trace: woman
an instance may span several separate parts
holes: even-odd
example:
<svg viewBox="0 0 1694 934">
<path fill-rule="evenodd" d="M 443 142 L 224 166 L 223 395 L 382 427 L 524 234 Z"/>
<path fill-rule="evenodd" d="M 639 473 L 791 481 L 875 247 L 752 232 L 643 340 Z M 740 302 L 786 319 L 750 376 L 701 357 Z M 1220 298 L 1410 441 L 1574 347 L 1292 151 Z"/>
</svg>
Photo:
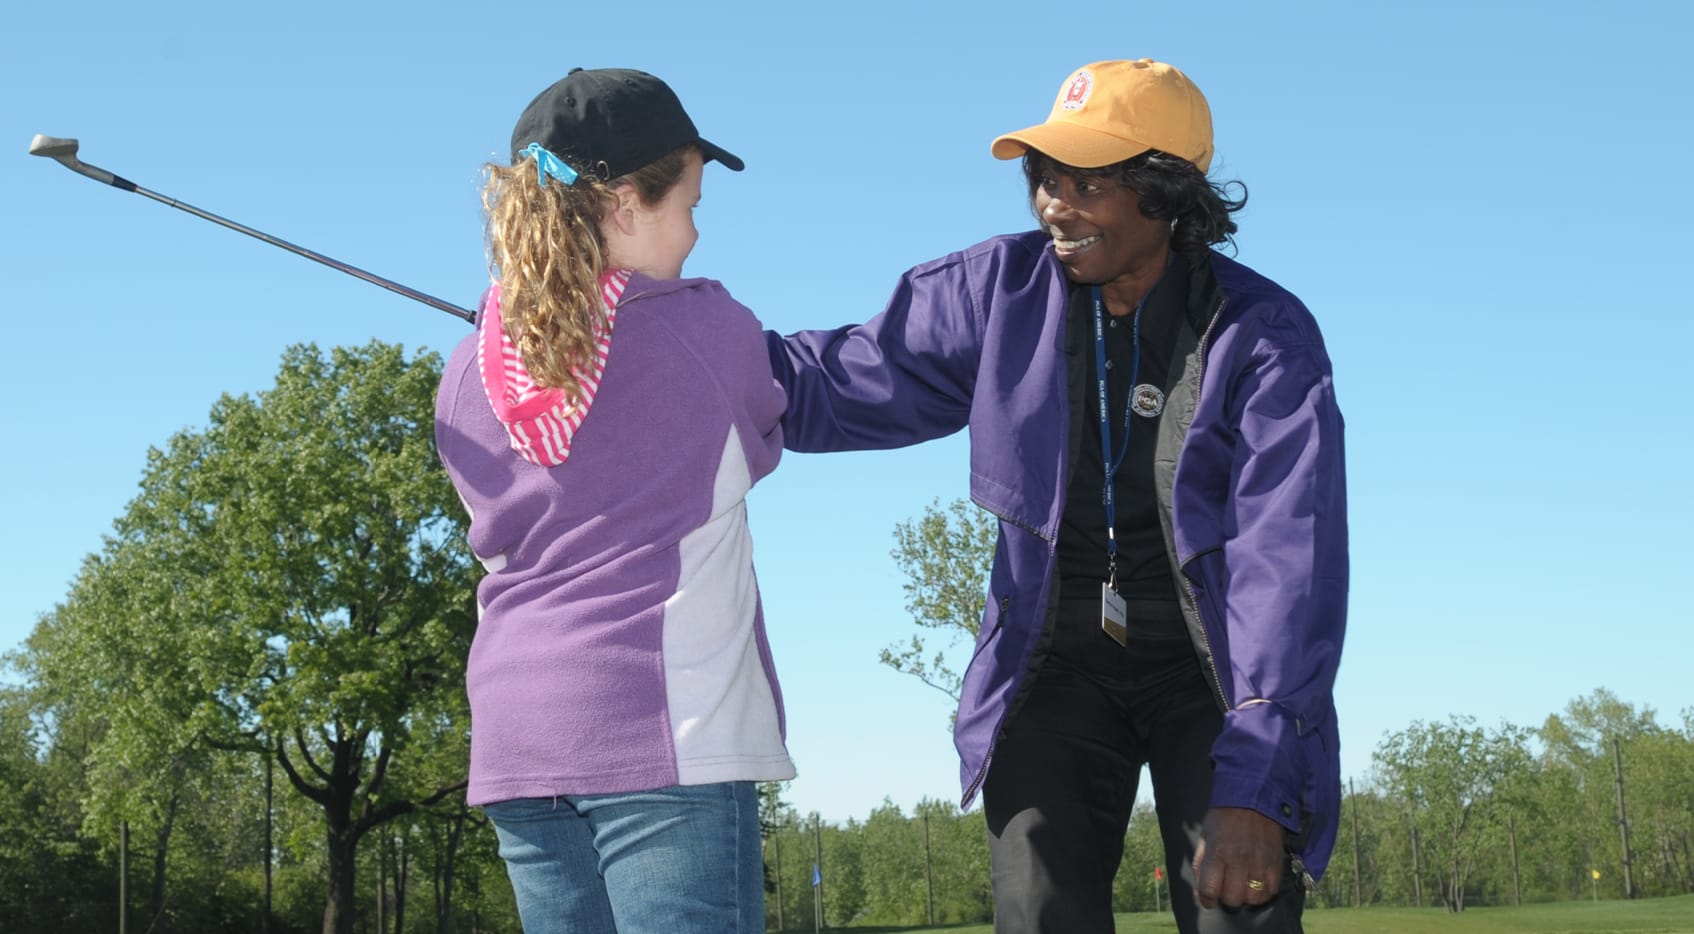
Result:
<svg viewBox="0 0 1694 934">
<path fill-rule="evenodd" d="M 1179 931 L 1298 931 L 1307 877 L 1320 874 L 1334 839 L 1340 783 L 1333 692 L 1345 621 L 1348 564 L 1342 422 L 1318 325 L 1298 299 L 1262 275 L 1211 250 L 1237 230 L 1231 215 L 1243 205 L 1206 177 L 1214 149 L 1208 103 L 1187 76 L 1170 65 L 1145 59 L 1089 63 L 1066 78 L 1045 122 L 995 139 L 994 156 L 1023 159 L 1038 230 L 995 238 L 910 270 L 883 312 L 862 325 L 768 338 L 773 369 L 791 397 L 784 425 L 790 449 L 812 451 L 897 447 L 971 428 L 971 498 L 1000 519 L 989 597 L 954 725 L 966 805 L 984 794 L 999 932 L 1111 932 L 1111 892 L 1142 766 L 1150 767 Z"/>
</svg>

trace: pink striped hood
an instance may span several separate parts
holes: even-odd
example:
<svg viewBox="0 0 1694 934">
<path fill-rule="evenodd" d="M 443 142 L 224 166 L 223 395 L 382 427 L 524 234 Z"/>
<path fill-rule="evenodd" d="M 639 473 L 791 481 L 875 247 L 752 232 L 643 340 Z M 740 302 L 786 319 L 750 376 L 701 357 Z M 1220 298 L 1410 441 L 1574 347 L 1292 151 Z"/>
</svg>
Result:
<svg viewBox="0 0 1694 934">
<path fill-rule="evenodd" d="M 500 286 L 496 282 L 485 293 L 478 317 L 478 365 L 484 389 L 496 416 L 506 429 L 512 449 L 526 460 L 543 467 L 557 466 L 569 459 L 571 440 L 591 407 L 605 369 L 618 304 L 630 278 L 630 270 L 613 270 L 601 275 L 600 284 L 606 313 L 604 329 L 597 335 L 595 353 L 588 366 L 573 371 L 581 387 L 580 397 L 572 400 L 560 389 L 537 386 L 503 326 L 500 304 Z"/>
</svg>

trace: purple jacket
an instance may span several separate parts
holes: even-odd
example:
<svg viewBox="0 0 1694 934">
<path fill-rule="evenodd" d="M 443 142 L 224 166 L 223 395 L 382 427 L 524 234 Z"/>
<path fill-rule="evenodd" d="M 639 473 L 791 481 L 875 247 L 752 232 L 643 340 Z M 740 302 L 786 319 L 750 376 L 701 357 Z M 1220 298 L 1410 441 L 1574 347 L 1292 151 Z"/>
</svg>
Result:
<svg viewBox="0 0 1694 934">
<path fill-rule="evenodd" d="M 1193 642 L 1226 717 L 1215 745 L 1212 805 L 1252 808 L 1305 835 L 1302 860 L 1314 877 L 1321 875 L 1333 845 L 1339 812 L 1338 734 L 1332 694 L 1345 627 L 1348 565 L 1342 418 L 1334 399 L 1329 361 L 1316 322 L 1297 298 L 1251 269 L 1215 253 L 1190 267 L 1188 316 L 1178 343 L 1154 461 L 1166 542 L 1180 573 L 1179 596 Z M 1058 582 L 1055 543 L 1064 509 L 1071 454 L 1066 348 L 1067 282 L 1044 234 L 1033 232 L 995 238 L 908 271 L 883 312 L 863 325 L 766 337 L 774 372 L 789 394 L 784 443 L 796 452 L 894 448 L 969 429 L 971 499 L 999 518 L 999 536 L 985 613 L 964 682 L 955 728 L 965 807 L 980 788 L 1008 709 L 1029 678 L 1035 646 L 1052 621 Z"/>
<path fill-rule="evenodd" d="M 614 793 L 730 781 L 786 780 L 796 774 L 786 749 L 782 697 L 767 643 L 743 497 L 780 462 L 784 396 L 767 371 L 759 321 L 713 280 L 655 280 L 636 274 L 622 296 L 603 377 L 565 463 L 544 468 L 519 457 L 497 419 L 479 375 L 475 333 L 460 343 L 447 364 L 437 399 L 436 436 L 441 458 L 471 517 L 468 541 L 488 571 L 477 590 L 479 621 L 466 667 L 472 718 L 469 804 L 572 794 Z"/>
</svg>

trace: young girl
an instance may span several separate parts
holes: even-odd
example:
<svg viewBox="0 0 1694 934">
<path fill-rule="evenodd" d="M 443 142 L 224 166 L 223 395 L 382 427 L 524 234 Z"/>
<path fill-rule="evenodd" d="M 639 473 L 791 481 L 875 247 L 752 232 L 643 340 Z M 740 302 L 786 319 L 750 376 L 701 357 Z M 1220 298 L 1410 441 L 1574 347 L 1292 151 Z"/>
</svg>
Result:
<svg viewBox="0 0 1694 934">
<path fill-rule="evenodd" d="M 755 782 L 792 778 L 781 699 L 763 626 L 743 497 L 780 460 L 785 394 L 772 380 L 757 319 L 713 280 L 677 278 L 698 236 L 692 220 L 706 160 L 740 171 L 743 161 L 700 137 L 672 90 L 638 70 L 576 70 L 537 96 L 516 123 L 510 166 L 491 165 L 485 194 L 493 283 L 482 302 L 477 328 L 452 354 L 439 392 L 436 431 L 440 455 L 471 516 L 469 542 L 488 572 L 478 589 L 480 621 L 468 661 L 467 684 L 473 719 L 468 801 L 483 807 L 496 829 L 526 931 L 762 932 L 762 865 Z"/>
</svg>

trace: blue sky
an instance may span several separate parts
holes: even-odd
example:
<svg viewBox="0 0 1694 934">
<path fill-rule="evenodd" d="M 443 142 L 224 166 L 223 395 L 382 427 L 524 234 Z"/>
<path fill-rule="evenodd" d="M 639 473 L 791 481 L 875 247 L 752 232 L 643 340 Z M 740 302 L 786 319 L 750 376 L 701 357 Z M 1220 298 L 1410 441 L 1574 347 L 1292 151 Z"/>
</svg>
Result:
<svg viewBox="0 0 1694 934">
<path fill-rule="evenodd" d="M 1302 296 L 1326 330 L 1348 432 L 1354 573 L 1350 631 L 1337 689 L 1346 775 L 1363 778 L 1384 733 L 1457 713 L 1530 725 L 1602 685 L 1673 724 L 1694 703 L 1688 481 L 1694 430 L 1685 356 L 1694 339 L 1687 296 L 1694 193 L 1685 179 L 1693 82 L 1682 65 L 1694 7 L 1678 3 L 1102 3 L 1065 9 L 1007 2 L 694 4 L 586 5 L 89 3 L 9 5 L 0 25 L 0 280 L 6 283 L 9 362 L 0 372 L 7 454 L 0 458 L 0 652 L 18 646 L 135 493 L 147 449 L 204 422 L 216 396 L 267 388 L 288 344 L 361 344 L 374 337 L 445 352 L 467 331 L 463 321 L 25 154 L 34 133 L 80 138 L 83 159 L 174 197 L 464 305 L 485 285 L 477 179 L 529 97 L 572 67 L 638 66 L 668 80 L 707 136 L 747 160 L 744 174 L 708 167 L 690 275 L 717 277 L 776 330 L 831 326 L 874 315 L 905 267 L 1030 223 L 1017 166 L 988 156 L 993 136 L 1040 121 L 1070 70 L 1095 59 L 1153 57 L 1179 64 L 1210 97 L 1218 137 L 1214 174 L 1248 184 L 1237 256 Z M 758 563 L 799 772 L 787 800 L 835 821 L 958 791 L 945 696 L 877 664 L 877 651 L 912 632 L 890 551 L 894 524 L 966 492 L 966 443 L 961 436 L 900 452 L 790 456 L 750 499 Z"/>
</svg>

